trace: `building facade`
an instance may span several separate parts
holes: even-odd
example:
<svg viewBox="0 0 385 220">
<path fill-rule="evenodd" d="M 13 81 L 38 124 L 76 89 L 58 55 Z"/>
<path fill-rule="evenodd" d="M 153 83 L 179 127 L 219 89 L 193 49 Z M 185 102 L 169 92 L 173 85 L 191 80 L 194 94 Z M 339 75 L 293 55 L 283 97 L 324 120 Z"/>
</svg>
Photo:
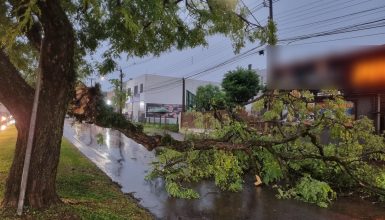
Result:
<svg viewBox="0 0 385 220">
<path fill-rule="evenodd" d="M 125 82 L 125 89 L 131 94 L 126 103 L 123 113 L 127 115 L 127 117 L 137 122 L 139 121 L 144 122 L 153 122 L 158 123 L 161 119 L 163 123 L 167 123 L 174 124 L 178 122 L 179 113 L 182 111 L 183 89 L 183 78 L 164 76 L 150 74 L 146 74 L 129 80 Z M 198 87 L 210 84 L 220 86 L 220 83 L 191 79 L 185 79 L 185 100 L 186 110 L 193 107 L 195 94 Z"/>
</svg>

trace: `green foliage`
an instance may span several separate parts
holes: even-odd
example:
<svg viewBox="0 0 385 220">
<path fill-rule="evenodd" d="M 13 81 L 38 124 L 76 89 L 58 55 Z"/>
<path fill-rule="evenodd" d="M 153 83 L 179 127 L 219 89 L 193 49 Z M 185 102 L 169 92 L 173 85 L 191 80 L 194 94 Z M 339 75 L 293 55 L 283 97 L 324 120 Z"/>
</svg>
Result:
<svg viewBox="0 0 385 220">
<path fill-rule="evenodd" d="M 234 71 L 229 71 L 227 74 L 226 73 L 222 82 L 222 87 L 226 95 L 230 102 L 240 105 L 248 101 L 258 94 L 260 88 L 261 90 L 259 77 L 255 71 L 241 68 Z"/>
<path fill-rule="evenodd" d="M 194 126 L 197 128 L 203 129 L 206 131 L 210 130 L 208 129 L 216 128 L 220 126 L 220 123 L 215 119 L 211 113 L 193 112 L 189 113 L 192 114 L 193 114 L 194 122 Z"/>
<path fill-rule="evenodd" d="M 273 154 L 264 149 L 259 149 L 254 152 L 255 157 L 257 157 L 257 161 L 261 162 L 260 163 L 261 171 L 260 173 L 262 178 L 263 183 L 268 184 L 277 182 L 283 178 L 283 172 L 277 159 L 278 158 L 275 158 Z"/>
<path fill-rule="evenodd" d="M 113 89 L 114 95 L 112 98 L 112 102 L 115 107 L 121 111 L 124 107 L 127 100 L 129 96 L 131 96 L 127 90 L 123 88 L 123 82 L 117 79 L 111 79 L 110 82 L 113 86 Z M 121 113 L 120 111 L 119 113 Z"/>
<path fill-rule="evenodd" d="M 104 137 L 102 133 L 98 133 L 96 136 L 97 143 L 100 145 L 103 145 L 105 142 Z"/>
<path fill-rule="evenodd" d="M 173 48 L 179 49 L 190 48 L 202 45 L 206 47 L 208 35 L 222 34 L 232 40 L 234 49 L 237 53 L 245 45 L 246 41 L 254 42 L 259 39 L 266 43 L 267 29 L 263 27 L 257 27 L 251 22 L 247 22 L 247 10 L 236 1 L 231 0 L 223 1 L 212 0 L 208 1 L 193 0 L 175 1 L 150 0 L 114 1 L 79 0 L 62 0 L 60 5 L 66 13 L 73 27 L 76 39 L 75 54 L 76 71 L 78 77 L 84 77 L 98 70 L 99 74 L 104 75 L 115 70 L 118 60 L 122 57 L 129 59 L 133 57 L 143 57 L 151 54 L 156 56 Z M 0 33 L 1 45 L 6 47 L 9 56 L 21 72 L 27 72 L 28 79 L 33 83 L 35 74 L 38 51 L 33 47 L 26 34 L 31 28 L 40 26 L 41 10 L 37 0 L 17 1 L 6 0 L 0 3 Z M 15 50 L 14 46 L 26 45 L 29 49 Z M 99 59 L 90 61 L 89 57 L 93 58 L 95 53 L 103 55 Z M 22 61 L 23 65 L 16 64 Z"/>
<path fill-rule="evenodd" d="M 293 91 L 289 92 L 276 92 L 271 95 L 264 96 L 261 100 L 254 104 L 254 110 L 261 110 L 259 120 L 266 126 L 254 127 L 246 121 L 240 120 L 235 117 L 230 117 L 218 124 L 208 138 L 215 138 L 222 143 L 218 145 L 223 149 L 223 140 L 227 141 L 229 145 L 226 151 L 217 149 L 214 145 L 211 150 L 190 149 L 190 151 L 177 153 L 179 160 L 173 160 L 172 169 L 179 168 L 179 172 L 171 172 L 170 167 L 165 165 L 165 161 L 159 160 L 157 166 L 179 177 L 176 183 L 181 184 L 185 181 L 189 182 L 213 178 L 215 182 L 221 189 L 230 190 L 239 190 L 242 182 L 242 174 L 248 171 L 254 172 L 261 177 L 264 184 L 278 185 L 278 193 L 280 198 L 292 198 L 326 207 L 336 198 L 337 192 L 348 193 L 353 192 L 370 196 L 374 199 L 385 200 L 385 171 L 383 167 L 385 160 L 385 145 L 383 137 L 374 133 L 373 122 L 366 117 L 362 117 L 357 120 L 346 114 L 345 101 L 334 91 L 324 91 L 331 96 L 319 104 L 314 104 L 314 95 L 307 91 Z M 163 172 L 155 171 L 160 176 L 169 176 Z M 236 148 L 240 145 L 244 146 L 242 150 Z M 187 158 L 199 158 L 191 161 Z M 270 107 L 266 111 L 265 106 Z"/>
<path fill-rule="evenodd" d="M 265 30 L 266 36 L 262 39 L 267 39 L 268 46 L 269 45 L 276 45 L 278 40 L 277 35 L 277 28 L 275 22 L 269 19 L 268 24 L 266 28 L 266 32 Z"/>
<path fill-rule="evenodd" d="M 215 184 L 220 188 L 224 190 L 234 191 L 238 191 L 242 189 L 242 182 L 243 184 L 242 176 L 243 172 L 242 168 L 239 164 L 237 157 L 231 154 L 221 151 L 217 151 L 214 155 L 214 165 L 213 163 L 214 171 L 214 176 Z"/>
<path fill-rule="evenodd" d="M 213 132 L 214 135 L 219 138 L 226 139 L 230 136 L 232 137 L 230 141 L 234 143 L 241 143 L 250 138 L 249 134 L 246 130 L 247 125 L 241 122 L 228 120 L 230 121 L 228 121 L 223 123 L 224 124 L 217 125 L 216 129 Z"/>
<path fill-rule="evenodd" d="M 1 5 L 3 13 L 2 16 L 6 16 L 7 11 L 12 11 L 16 15 L 17 23 L 14 23 L 5 17 L 2 18 L 2 24 L 6 26 L 5 32 L 1 36 L 1 45 L 7 46 L 9 50 L 17 41 L 17 37 L 22 33 L 31 28 L 34 23 L 33 14 L 40 15 L 40 11 L 37 5 L 37 0 L 31 0 L 23 3 L 12 9 L 7 8 L 7 4 Z"/>
<path fill-rule="evenodd" d="M 146 132 L 152 133 L 153 132 L 159 130 L 166 130 L 174 132 L 178 132 L 179 130 L 179 125 L 177 124 L 162 124 L 154 123 L 156 124 L 150 123 L 144 123 L 143 126 Z"/>
<path fill-rule="evenodd" d="M 188 186 L 204 179 L 213 178 L 217 186 L 223 190 L 238 191 L 242 189 L 243 179 L 243 174 L 248 165 L 247 166 L 248 160 L 244 153 L 233 153 L 217 150 L 199 151 L 193 150 L 185 152 L 180 152 L 167 148 L 161 150 L 157 156 L 157 161 L 153 163 L 154 168 L 148 176 L 148 179 L 152 179 L 158 177 L 164 177 L 166 184 L 166 189 L 170 194 L 172 196 L 182 198 L 198 198 L 199 194 L 192 188 Z"/>
<path fill-rule="evenodd" d="M 210 111 L 217 109 L 223 109 L 225 106 L 225 97 L 223 93 L 218 86 L 216 86 L 209 84 L 210 85 L 200 86 L 197 88 L 196 97 L 196 110 L 199 111 L 203 112 Z"/>
<path fill-rule="evenodd" d="M 195 199 L 199 198 L 199 194 L 195 191 L 191 189 L 183 187 L 180 185 L 176 183 L 171 181 L 167 181 L 165 186 L 167 191 L 171 196 L 180 198 L 189 199 Z"/>
<path fill-rule="evenodd" d="M 133 1 L 119 1 L 118 3 L 109 1 L 91 1 L 88 3 L 81 2 L 81 5 L 71 1 L 73 8 L 83 8 L 88 12 L 86 17 L 85 15 L 73 12 L 73 17 L 81 17 L 78 32 L 80 47 L 93 51 L 104 41 L 109 41 L 109 47 L 104 52 L 103 56 L 104 60 L 97 65 L 102 74 L 104 74 L 112 71 L 116 65 L 116 60 L 123 53 L 127 53 L 128 57 L 136 56 L 141 57 L 151 54 L 158 55 L 174 47 L 180 49 L 202 45 L 207 45 L 206 37 L 215 33 L 223 34 L 232 39 L 235 51 L 237 51 L 244 46 L 244 42 L 246 38 L 252 41 L 258 40 L 255 38 L 247 38 L 253 33 L 246 29 L 247 24 L 239 16 L 245 16 L 244 9 L 241 7 L 230 10 L 224 10 L 219 7 L 210 7 L 210 1 L 189 0 L 184 3 L 174 3 L 173 1 L 147 0 L 137 0 Z M 186 19 L 180 14 L 187 14 L 189 19 Z"/>
<path fill-rule="evenodd" d="M 311 203 L 317 204 L 318 206 L 326 208 L 336 197 L 336 192 L 334 192 L 332 188 L 326 183 L 312 178 L 307 175 L 302 177 L 294 187 L 286 191 L 284 191 L 281 189 L 278 190 L 279 194 L 278 193 L 278 198 L 292 198 Z"/>
</svg>

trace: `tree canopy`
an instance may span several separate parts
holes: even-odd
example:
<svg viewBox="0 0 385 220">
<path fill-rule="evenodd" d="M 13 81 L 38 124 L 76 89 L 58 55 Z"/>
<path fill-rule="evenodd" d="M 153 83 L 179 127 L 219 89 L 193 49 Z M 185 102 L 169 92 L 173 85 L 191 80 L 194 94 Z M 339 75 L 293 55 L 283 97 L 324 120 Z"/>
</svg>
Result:
<svg viewBox="0 0 385 220">
<path fill-rule="evenodd" d="M 230 102 L 234 103 L 239 105 L 247 102 L 251 99 L 257 95 L 261 88 L 259 77 L 254 70 L 245 69 L 241 68 L 237 68 L 237 70 L 231 71 L 225 74 L 224 78 L 222 82 L 222 87 L 226 95 Z"/>
<path fill-rule="evenodd" d="M 208 84 L 210 85 L 200 86 L 197 89 L 195 100 L 196 100 L 196 110 L 199 111 L 205 112 L 206 111 L 211 111 L 215 109 L 220 109 L 224 107 L 225 98 L 223 93 L 219 87 L 214 85 Z"/>
<path fill-rule="evenodd" d="M 86 0 L 79 1 L 63 0 L 59 2 L 69 18 L 75 32 L 76 42 L 76 52 L 75 56 L 78 69 L 78 75 L 82 76 L 93 73 L 97 69 L 100 74 L 105 74 L 115 70 L 117 65 L 116 60 L 123 56 L 130 58 L 135 56 L 140 57 L 151 54 L 158 55 L 173 48 L 180 49 L 202 45 L 207 45 L 207 37 L 214 34 L 223 34 L 232 39 L 235 52 L 245 45 L 246 40 L 254 41 L 259 40 L 266 42 L 266 29 L 248 20 L 246 9 L 239 5 L 230 10 L 218 6 L 223 4 L 213 0 L 202 1 L 194 0 L 177 1 L 161 0 L 122 0 L 114 1 L 104 0 L 100 1 Z M 37 5 L 37 1 L 10 1 L 0 3 L 0 24 L 2 28 L 0 34 L 3 44 L 12 61 L 26 75 L 34 73 L 37 66 L 37 51 L 30 48 L 39 45 L 39 39 L 43 33 L 39 18 L 41 10 Z M 86 54 L 91 55 L 96 52 L 102 53 L 102 59 L 95 62 L 90 62 L 84 58 Z M 17 55 L 23 52 L 23 56 Z"/>
</svg>

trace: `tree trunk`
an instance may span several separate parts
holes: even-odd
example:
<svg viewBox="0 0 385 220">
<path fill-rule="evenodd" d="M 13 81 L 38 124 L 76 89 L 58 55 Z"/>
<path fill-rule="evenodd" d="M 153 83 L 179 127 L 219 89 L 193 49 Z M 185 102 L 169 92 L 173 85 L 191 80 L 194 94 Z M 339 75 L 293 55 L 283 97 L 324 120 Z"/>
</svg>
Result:
<svg viewBox="0 0 385 220">
<path fill-rule="evenodd" d="M 25 205 L 35 208 L 45 208 L 60 201 L 56 193 L 56 186 L 55 181 L 59 159 L 64 120 L 75 81 L 76 77 L 74 69 L 74 35 L 72 27 L 58 0 L 51 0 L 49 1 L 38 1 L 37 4 L 40 10 L 39 21 L 43 27 L 44 35 L 40 45 L 40 59 L 39 68 L 42 78 L 41 89 L 37 117 L 35 136 L 32 151 L 25 201 Z M 9 87 L 16 90 L 21 89 L 21 85 L 25 86 L 20 80 L 14 83 L 10 80 L 18 74 L 14 67 L 10 66 L 9 59 L 4 59 L 3 54 L 0 54 L 0 65 L 8 67 L 5 71 L 4 79 L 8 79 L 7 88 L 2 87 L 0 82 L 0 99 L 16 119 L 16 126 L 18 134 L 14 158 L 6 184 L 3 205 L 7 207 L 16 207 L 19 195 L 21 178 L 24 160 L 32 105 L 31 94 L 27 94 L 30 88 L 23 93 L 7 95 Z M 28 101 L 23 100 L 24 95 L 29 97 Z M 24 112 L 18 109 L 22 105 Z"/>
<path fill-rule="evenodd" d="M 60 148 L 63 129 L 63 120 L 65 113 L 66 106 L 61 105 L 52 107 L 48 105 L 44 105 L 43 100 L 39 105 L 36 129 L 36 133 L 33 147 L 30 167 L 26 193 L 26 199 L 25 204 L 35 208 L 43 208 L 60 201 L 56 193 L 56 186 L 55 182 L 60 152 Z M 17 122 L 18 135 L 14 159 L 6 184 L 6 189 L 4 197 L 3 205 L 16 208 L 20 189 L 21 176 L 23 168 L 28 131 L 28 123 L 21 123 Z M 50 99 L 55 99 L 55 96 Z"/>
</svg>

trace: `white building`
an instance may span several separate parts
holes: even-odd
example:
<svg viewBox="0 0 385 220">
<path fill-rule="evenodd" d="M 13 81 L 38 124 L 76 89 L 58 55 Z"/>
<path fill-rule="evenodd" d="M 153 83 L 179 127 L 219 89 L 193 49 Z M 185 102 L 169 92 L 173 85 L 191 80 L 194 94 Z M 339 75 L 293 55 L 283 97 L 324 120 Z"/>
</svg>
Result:
<svg viewBox="0 0 385 220">
<path fill-rule="evenodd" d="M 166 119 L 166 123 L 177 123 L 179 114 L 182 110 L 182 99 L 183 90 L 182 86 L 183 79 L 175 77 L 155 75 L 151 74 L 146 74 L 126 81 L 125 84 L 125 88 L 131 93 L 131 97 L 127 100 L 125 108 L 123 111 L 126 115 L 134 121 L 139 121 L 158 122 L 161 115 L 163 123 Z M 220 86 L 220 83 L 199 80 L 191 79 L 185 79 L 185 98 L 186 110 L 192 107 L 197 88 L 200 86 L 210 84 Z"/>
</svg>

